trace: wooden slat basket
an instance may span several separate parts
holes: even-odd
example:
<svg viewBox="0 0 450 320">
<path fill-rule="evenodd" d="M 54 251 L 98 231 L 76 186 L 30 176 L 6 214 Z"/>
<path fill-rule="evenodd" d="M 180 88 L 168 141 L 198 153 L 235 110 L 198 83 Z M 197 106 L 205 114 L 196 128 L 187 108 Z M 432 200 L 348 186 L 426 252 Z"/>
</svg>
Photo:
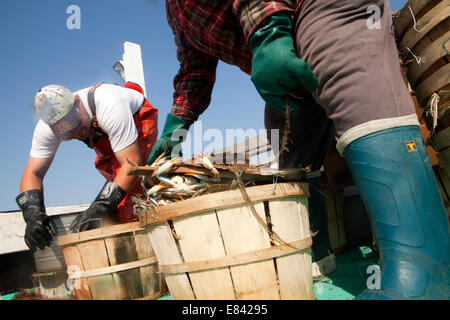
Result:
<svg viewBox="0 0 450 320">
<path fill-rule="evenodd" d="M 228 299 L 256 300 L 263 299 L 315 299 L 313 290 L 310 247 L 312 243 L 309 226 L 307 202 L 309 194 L 308 185 L 303 183 L 279 183 L 274 185 L 263 185 L 246 188 L 247 200 L 239 189 L 209 194 L 189 199 L 172 204 L 151 209 L 140 216 L 141 225 L 145 225 L 159 262 L 159 271 L 164 273 L 167 284 L 173 299 L 215 299 L 219 300 Z M 278 241 L 273 240 L 276 234 Z"/>
<path fill-rule="evenodd" d="M 66 266 L 61 248 L 58 246 L 56 238 L 54 239 L 49 247 L 48 247 L 43 250 L 38 250 L 33 253 L 36 271 L 32 276 L 32 280 L 34 288 L 39 288 L 39 293 L 43 298 L 50 299 L 67 299 L 71 297 L 66 285 L 67 279 Z M 49 217 L 57 227 L 57 237 L 70 233 L 69 227 L 72 222 L 78 213 L 69 213 L 71 214 L 56 215 Z"/>
<path fill-rule="evenodd" d="M 65 261 L 68 268 L 68 274 L 73 286 L 76 297 L 80 300 L 114 300 L 155 299 L 161 296 L 164 284 L 160 275 L 157 271 L 157 260 L 145 229 L 141 228 L 138 222 L 124 224 L 96 229 L 62 236 L 58 238 L 58 245 L 62 246 Z"/>
<path fill-rule="evenodd" d="M 394 28 L 399 50 L 407 70 L 407 77 L 421 107 L 425 109 L 430 108 L 430 104 L 436 104 L 434 112 L 440 123 L 439 127 L 443 128 L 448 127 L 450 120 L 450 46 L 450 0 L 409 0 L 394 21 Z"/>
</svg>

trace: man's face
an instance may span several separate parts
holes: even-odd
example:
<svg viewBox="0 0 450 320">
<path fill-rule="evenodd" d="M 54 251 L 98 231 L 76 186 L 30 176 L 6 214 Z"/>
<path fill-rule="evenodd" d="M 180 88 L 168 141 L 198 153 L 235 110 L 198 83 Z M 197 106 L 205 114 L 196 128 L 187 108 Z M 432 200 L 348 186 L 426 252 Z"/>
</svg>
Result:
<svg viewBox="0 0 450 320">
<path fill-rule="evenodd" d="M 88 114 L 79 96 L 75 94 L 75 104 L 74 109 L 75 113 L 74 118 L 70 121 L 75 121 L 79 124 L 71 130 L 63 134 L 61 138 L 62 140 L 66 141 L 74 139 L 78 139 L 83 140 L 88 138 L 90 132 L 91 122 Z"/>
</svg>

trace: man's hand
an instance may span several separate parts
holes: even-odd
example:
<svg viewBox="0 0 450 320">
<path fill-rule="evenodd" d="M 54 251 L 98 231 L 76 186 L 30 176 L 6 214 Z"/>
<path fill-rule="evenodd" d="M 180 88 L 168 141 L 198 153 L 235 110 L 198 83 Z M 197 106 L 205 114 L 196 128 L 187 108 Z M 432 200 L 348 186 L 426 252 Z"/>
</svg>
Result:
<svg viewBox="0 0 450 320">
<path fill-rule="evenodd" d="M 275 112 L 285 112 L 285 97 L 290 91 L 302 86 L 309 91 L 315 90 L 318 84 L 316 78 L 305 61 L 297 57 L 293 46 L 293 42 L 291 33 L 292 25 L 291 19 L 283 13 L 267 17 L 262 26 L 250 37 L 250 44 L 253 54 L 251 79 L 260 95 Z M 290 100 L 290 113 L 297 114 L 299 110 L 299 106 Z"/>
<path fill-rule="evenodd" d="M 172 158 L 172 151 L 175 151 L 174 147 L 181 143 L 186 135 L 190 125 L 186 122 L 180 117 L 169 113 L 166 120 L 164 128 L 162 134 L 160 138 L 153 147 L 152 151 L 147 160 L 147 165 L 151 165 L 161 154 L 166 153 L 168 156 L 168 158 Z M 181 156 L 181 145 L 180 149 L 176 151 L 176 156 Z"/>
<path fill-rule="evenodd" d="M 70 228 L 73 233 L 85 231 L 93 229 L 100 228 L 105 223 L 104 220 L 111 215 L 117 213 L 117 208 L 111 208 L 107 205 L 102 203 L 98 203 L 94 201 L 89 208 L 77 216 L 73 221 Z"/>
<path fill-rule="evenodd" d="M 127 192 L 113 182 L 107 182 L 97 197 L 87 210 L 76 217 L 70 226 L 72 233 L 85 231 L 101 227 L 106 219 L 108 219 L 113 215 L 118 215 L 118 205 L 126 195 Z"/>
<path fill-rule="evenodd" d="M 36 189 L 23 192 L 17 196 L 16 201 L 22 211 L 24 219 L 26 223 L 26 228 L 24 238 L 26 244 L 33 252 L 39 249 L 43 250 L 46 246 L 50 246 L 54 236 L 56 236 L 57 232 L 56 226 L 45 213 L 45 210 L 42 191 Z"/>
</svg>

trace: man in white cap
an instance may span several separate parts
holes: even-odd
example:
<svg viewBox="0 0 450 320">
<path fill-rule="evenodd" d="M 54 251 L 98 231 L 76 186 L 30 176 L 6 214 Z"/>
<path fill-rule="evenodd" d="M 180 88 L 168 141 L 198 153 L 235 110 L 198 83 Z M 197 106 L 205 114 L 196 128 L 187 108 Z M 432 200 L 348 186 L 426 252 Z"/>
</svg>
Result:
<svg viewBox="0 0 450 320">
<path fill-rule="evenodd" d="M 119 210 L 120 222 L 124 223 L 136 220 L 132 210 L 131 195 L 142 191 L 136 177 L 126 175 L 133 164 L 143 164 L 157 138 L 157 120 L 158 110 L 153 107 L 143 95 L 140 87 L 133 83 L 126 83 L 124 87 L 110 84 L 101 84 L 80 90 L 73 93 L 63 86 L 57 85 L 49 85 L 41 89 L 35 96 L 35 110 L 40 119 L 35 129 L 29 159 L 21 180 L 19 195 L 16 199 L 26 221 L 25 242 L 32 251 L 49 246 L 56 233 L 56 228 L 46 214 L 43 193 L 43 179 L 53 160 L 55 154 L 61 142 L 76 139 L 83 141 L 98 154 L 95 160 L 96 168 L 106 177 L 107 182 L 89 208 L 76 217 L 70 228 L 74 233 L 100 227 L 101 220 L 113 218 Z"/>
</svg>

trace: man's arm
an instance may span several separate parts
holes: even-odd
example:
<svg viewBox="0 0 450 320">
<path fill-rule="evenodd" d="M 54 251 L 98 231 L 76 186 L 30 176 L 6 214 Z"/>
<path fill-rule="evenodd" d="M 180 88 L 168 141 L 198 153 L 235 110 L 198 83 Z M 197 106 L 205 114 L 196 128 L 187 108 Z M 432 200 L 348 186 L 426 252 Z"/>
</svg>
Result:
<svg viewBox="0 0 450 320">
<path fill-rule="evenodd" d="M 234 0 L 233 9 L 241 24 L 253 54 L 252 63 L 251 79 L 258 92 L 272 110 L 278 113 L 285 113 L 287 100 L 291 114 L 297 114 L 300 109 L 300 104 L 286 98 L 289 93 L 302 87 L 313 92 L 318 86 L 318 82 L 314 74 L 306 62 L 297 56 L 294 46 L 294 40 L 292 36 L 294 26 L 292 21 L 292 17 L 296 8 L 297 0 L 264 1 L 260 0 Z"/>
<path fill-rule="evenodd" d="M 167 18 L 169 25 L 173 31 L 175 43 L 177 47 L 177 58 L 179 62 L 179 70 L 173 81 L 175 91 L 173 97 L 173 105 L 171 113 L 179 117 L 189 125 L 196 121 L 198 117 L 209 105 L 212 91 L 215 81 L 218 58 L 204 53 L 196 49 L 189 41 L 179 25 L 178 19 L 170 6 L 167 6 Z"/>
<path fill-rule="evenodd" d="M 46 173 L 52 162 L 53 158 L 35 158 L 30 156 L 25 170 L 22 176 L 20 187 L 20 194 L 17 196 L 16 201 L 22 212 L 26 225 L 24 240 L 28 247 L 33 251 L 37 249 L 43 249 L 47 246 L 50 246 L 53 238 L 57 233 L 56 225 L 48 217 L 45 213 L 45 209 L 43 191 L 43 180 Z"/>
<path fill-rule="evenodd" d="M 118 206 L 124 198 L 129 190 L 132 188 L 138 177 L 134 176 L 128 176 L 128 171 L 132 168 L 134 163 L 141 165 L 142 161 L 137 140 L 127 147 L 115 153 L 115 156 L 121 166 L 113 182 L 106 182 L 99 194 L 86 211 L 76 217 L 69 228 L 74 232 L 84 231 L 97 228 L 103 224 L 98 221 L 104 219 L 108 220 L 108 216 L 113 213 L 117 213 Z"/>
<path fill-rule="evenodd" d="M 178 59 L 180 63 L 180 68 L 173 81 L 175 90 L 173 103 L 171 111 L 167 118 L 160 137 L 154 146 L 147 160 L 147 164 L 151 165 L 162 153 L 166 152 L 169 157 L 182 156 L 181 150 L 174 147 L 183 141 L 190 127 L 206 109 L 210 103 L 212 90 L 215 82 L 216 68 L 218 63 L 218 59 L 212 56 L 203 53 L 197 50 L 186 43 L 184 45 L 176 41 L 178 46 L 177 53 Z"/>
<path fill-rule="evenodd" d="M 233 11 L 238 18 L 243 28 L 244 33 L 247 39 L 249 40 L 251 36 L 259 26 L 267 17 L 280 12 L 285 12 L 293 15 L 297 4 L 298 0 L 277 0 L 273 1 L 261 0 L 233 0 Z"/>
<path fill-rule="evenodd" d="M 28 162 L 21 179 L 20 188 L 20 192 L 24 192 L 28 190 L 32 190 L 34 189 L 38 190 L 43 191 L 43 181 L 44 177 L 50 166 L 52 162 L 54 157 L 48 158 L 35 158 L 30 155 Z"/>
<path fill-rule="evenodd" d="M 140 150 L 136 140 L 134 143 L 127 147 L 115 153 L 115 156 L 121 166 L 116 177 L 113 182 L 123 189 L 124 191 L 128 192 L 135 183 L 138 177 L 134 176 L 129 176 L 127 175 L 129 171 L 134 165 L 132 164 L 143 165 L 143 159 L 141 159 Z"/>
<path fill-rule="evenodd" d="M 171 113 L 180 117 L 189 124 L 195 122 L 202 113 L 206 110 L 210 103 L 211 95 L 215 81 L 218 58 L 205 54 L 194 48 L 184 40 L 180 45 L 178 42 L 177 55 L 180 65 L 179 70 L 173 81 L 175 90 L 174 95 L 173 105 Z"/>
<path fill-rule="evenodd" d="M 154 146 L 147 160 L 147 164 L 151 165 L 162 153 L 166 152 L 169 157 L 177 156 L 181 156 L 181 150 L 176 150 L 175 146 L 181 143 L 190 127 L 206 109 L 210 103 L 212 91 L 215 81 L 218 58 L 212 56 L 201 52 L 192 46 L 179 28 L 177 19 L 171 9 L 167 6 L 167 16 L 168 22 L 174 34 L 177 48 L 177 55 L 180 65 L 179 70 L 173 81 L 174 86 L 173 103 L 171 111 L 167 118 L 160 137 Z M 173 136 L 174 132 L 179 132 Z"/>
</svg>

